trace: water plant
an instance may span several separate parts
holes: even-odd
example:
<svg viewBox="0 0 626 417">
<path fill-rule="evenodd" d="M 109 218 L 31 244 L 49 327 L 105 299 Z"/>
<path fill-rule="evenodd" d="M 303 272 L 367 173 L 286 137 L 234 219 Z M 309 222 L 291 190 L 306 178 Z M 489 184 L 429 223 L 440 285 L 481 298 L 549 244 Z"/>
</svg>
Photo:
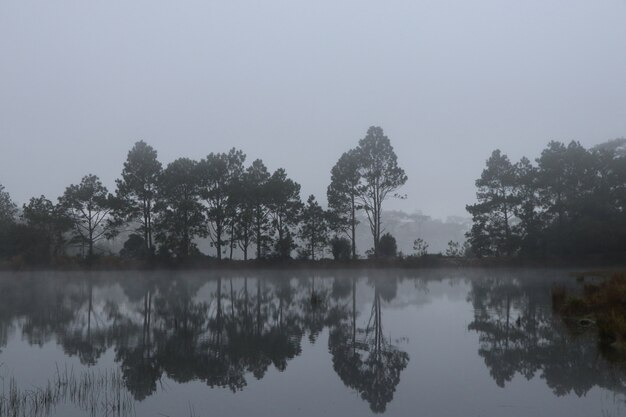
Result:
<svg viewBox="0 0 626 417">
<path fill-rule="evenodd" d="M 10 377 L 7 387 L 2 379 L 2 390 L 0 394 L 0 417 L 44 417 L 52 415 L 59 404 L 72 404 L 91 417 L 103 416 L 122 417 L 135 416 L 134 399 L 125 387 L 122 375 L 119 370 L 89 370 L 76 374 L 73 369 L 66 366 L 61 369 L 57 366 L 55 376 L 47 381 L 44 386 L 25 389 L 19 387 L 16 378 Z"/>
</svg>

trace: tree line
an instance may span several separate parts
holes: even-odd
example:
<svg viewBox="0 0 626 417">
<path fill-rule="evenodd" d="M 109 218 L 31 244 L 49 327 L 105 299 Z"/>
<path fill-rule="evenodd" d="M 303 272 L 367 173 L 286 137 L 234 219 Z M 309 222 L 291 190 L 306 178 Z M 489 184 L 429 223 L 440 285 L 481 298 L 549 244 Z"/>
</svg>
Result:
<svg viewBox="0 0 626 417">
<path fill-rule="evenodd" d="M 233 259 L 234 250 L 239 249 L 246 261 L 254 254 L 257 259 L 289 259 L 295 253 L 298 258 L 316 260 L 329 251 L 335 259 L 357 258 L 355 231 L 357 212 L 366 213 L 374 245 L 368 253 L 375 258 L 382 253 L 379 247 L 383 233 L 381 218 L 383 202 L 391 197 L 401 197 L 396 192 L 407 180 L 389 139 L 380 127 L 370 127 L 356 147 L 342 155 L 332 169 L 327 195 L 328 209 L 322 208 L 313 194 L 304 203 L 301 199 L 301 186 L 288 176 L 282 167 L 271 173 L 262 160 L 257 159 L 246 165 L 246 154 L 234 148 L 225 153 L 211 153 L 201 160 L 179 158 L 165 166 L 159 161 L 157 151 L 144 141 L 136 142 L 128 154 L 114 192 L 110 192 L 97 175 L 88 174 L 77 184 L 71 184 L 55 202 L 44 196 L 31 198 L 20 210 L 0 184 L 0 259 L 13 259 L 17 257 L 28 263 L 45 263 L 72 252 L 90 260 L 98 255 L 98 243 L 121 235 L 128 236 L 120 253 L 122 257 L 182 259 L 200 255 L 198 239 L 209 238 L 216 259 Z"/>
<path fill-rule="evenodd" d="M 516 163 L 512 163 L 499 149 L 492 152 L 480 177 L 476 180 L 477 202 L 466 207 L 473 220 L 473 225 L 467 235 L 473 254 L 480 257 L 522 257 L 538 259 L 596 257 L 617 259 L 626 252 L 626 139 L 615 139 L 586 150 L 579 142 L 572 141 L 568 144 L 556 141 L 550 142 L 533 164 L 526 156 Z"/>
</svg>

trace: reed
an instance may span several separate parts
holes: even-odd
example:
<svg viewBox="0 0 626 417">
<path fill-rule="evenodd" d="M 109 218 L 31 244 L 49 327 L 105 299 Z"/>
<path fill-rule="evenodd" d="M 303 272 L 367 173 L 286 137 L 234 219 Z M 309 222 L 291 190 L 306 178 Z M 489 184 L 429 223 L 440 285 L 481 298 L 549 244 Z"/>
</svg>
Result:
<svg viewBox="0 0 626 417">
<path fill-rule="evenodd" d="M 55 376 L 47 381 L 44 386 L 25 389 L 20 389 L 14 377 L 9 378 L 8 388 L 3 381 L 0 397 L 0 417 L 46 417 L 52 415 L 59 404 L 72 404 L 91 417 L 107 416 L 116 417 L 129 417 L 135 415 L 135 401 L 126 388 L 120 370 L 86 370 L 76 375 L 73 368 L 65 367 L 61 369 L 57 366 Z"/>
</svg>

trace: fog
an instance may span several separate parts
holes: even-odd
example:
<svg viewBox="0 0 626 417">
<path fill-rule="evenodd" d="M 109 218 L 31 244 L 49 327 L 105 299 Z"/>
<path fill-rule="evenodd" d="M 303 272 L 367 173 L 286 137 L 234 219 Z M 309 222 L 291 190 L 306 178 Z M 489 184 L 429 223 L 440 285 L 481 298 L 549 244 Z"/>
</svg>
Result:
<svg viewBox="0 0 626 417">
<path fill-rule="evenodd" d="M 409 179 L 401 191 L 409 198 L 390 202 L 384 207 L 413 213 L 417 210 L 436 218 L 465 214 L 464 205 L 474 200 L 474 183 L 493 148 L 500 148 L 514 160 L 524 155 L 535 159 L 549 140 L 578 140 L 587 147 L 626 134 L 626 0 L 529 0 L 337 1 L 124 1 L 109 0 L 105 2 L 8 0 L 0 3 L 0 182 L 19 204 L 40 193 L 54 200 L 71 183 L 78 183 L 87 172 L 99 175 L 112 192 L 127 152 L 135 141 L 143 139 L 158 150 L 160 161 L 167 163 L 182 155 L 198 159 L 213 151 L 225 151 L 234 146 L 245 151 L 249 161 L 261 157 L 271 170 L 282 167 L 302 186 L 302 196 L 313 193 L 324 203 L 331 168 L 342 153 L 355 146 L 370 125 L 381 125 L 392 142 Z"/>
</svg>

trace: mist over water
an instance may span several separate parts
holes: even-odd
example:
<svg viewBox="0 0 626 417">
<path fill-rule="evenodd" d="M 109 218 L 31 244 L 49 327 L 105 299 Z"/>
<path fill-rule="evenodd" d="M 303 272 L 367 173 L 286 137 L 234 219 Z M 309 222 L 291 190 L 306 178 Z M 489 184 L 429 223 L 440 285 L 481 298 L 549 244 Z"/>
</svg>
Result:
<svg viewBox="0 0 626 417">
<path fill-rule="evenodd" d="M 36 390 L 64 376 L 67 368 L 76 380 L 88 373 L 95 379 L 119 374 L 121 398 L 128 398 L 137 416 L 166 415 L 204 415 L 371 415 L 404 416 L 420 412 L 427 415 L 540 416 L 620 415 L 624 410 L 626 370 L 599 351 L 594 334 L 572 334 L 552 312 L 550 289 L 555 285 L 577 288 L 569 274 L 558 270 L 436 270 L 417 271 L 379 270 L 375 272 L 250 272 L 1 273 L 0 277 L 0 371 L 6 382 L 12 378 L 20 389 Z M 70 395 L 57 403 L 48 415 L 83 416 L 88 402 L 77 402 Z M 105 415 L 105 410 L 97 402 L 91 415 Z"/>
<path fill-rule="evenodd" d="M 626 414 L 626 275 L 622 271 L 626 253 L 626 0 L 524 0 L 462 0 L 228 1 L 109 0 L 105 2 L 8 0 L 0 2 L 0 417 L 158 416 L 352 416 L 613 417 Z M 574 279 L 573 265 L 589 266 Z"/>
</svg>

